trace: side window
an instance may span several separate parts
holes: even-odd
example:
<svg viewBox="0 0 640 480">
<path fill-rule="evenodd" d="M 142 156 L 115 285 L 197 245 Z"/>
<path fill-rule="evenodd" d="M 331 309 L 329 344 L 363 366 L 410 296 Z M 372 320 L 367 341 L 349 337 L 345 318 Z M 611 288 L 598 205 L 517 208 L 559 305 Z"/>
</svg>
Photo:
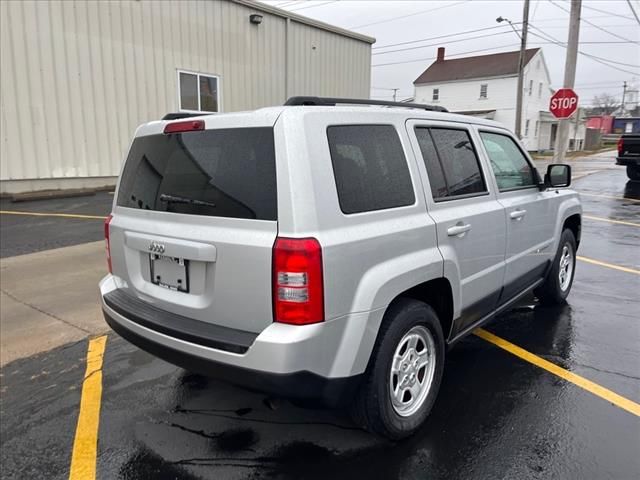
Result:
<svg viewBox="0 0 640 480">
<path fill-rule="evenodd" d="M 500 134 L 485 132 L 481 132 L 480 134 L 491 164 L 500 191 L 516 188 L 534 186 L 537 184 L 535 175 L 533 169 L 525 157 L 512 138 L 508 136 Z"/>
<path fill-rule="evenodd" d="M 415 202 L 414 190 L 403 149 L 396 128 L 390 125 L 346 125 L 328 127 L 327 132 L 331 158 L 340 206 L 343 213 L 348 214 L 378 210 L 410 205 Z"/>
<path fill-rule="evenodd" d="M 436 128 L 430 128 L 431 134 L 443 169 L 448 191 L 448 196 L 455 196 L 482 193 L 487 191 L 481 171 L 477 155 L 467 131 L 458 129 Z"/>
<path fill-rule="evenodd" d="M 432 100 L 435 101 L 439 100 L 439 88 L 434 88 L 432 94 Z"/>
<path fill-rule="evenodd" d="M 486 99 L 488 96 L 488 84 L 481 84 L 480 87 L 480 98 L 482 99 Z"/>
<path fill-rule="evenodd" d="M 428 128 L 420 127 L 416 127 L 415 132 L 427 172 L 433 199 L 445 198 L 448 194 L 447 186 L 442 168 L 430 133 Z"/>
</svg>

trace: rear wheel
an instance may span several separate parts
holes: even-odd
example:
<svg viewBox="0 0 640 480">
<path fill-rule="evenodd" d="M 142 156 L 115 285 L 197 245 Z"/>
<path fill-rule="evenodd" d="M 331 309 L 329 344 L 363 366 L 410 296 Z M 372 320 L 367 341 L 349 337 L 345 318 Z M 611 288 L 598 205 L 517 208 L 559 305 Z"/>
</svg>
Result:
<svg viewBox="0 0 640 480">
<path fill-rule="evenodd" d="M 576 241 L 573 232 L 566 228 L 562 233 L 558 250 L 550 270 L 544 283 L 539 287 L 534 292 L 542 304 L 547 305 L 557 305 L 564 302 L 570 291 L 575 273 L 576 251 Z"/>
<path fill-rule="evenodd" d="M 364 381 L 352 407 L 352 414 L 355 422 L 366 429 L 391 439 L 396 440 L 412 435 L 423 423 L 431 411 L 439 389 L 443 373 L 445 350 L 444 339 L 440 323 L 436 314 L 430 306 L 417 300 L 403 298 L 394 302 L 385 314 Z"/>
<path fill-rule="evenodd" d="M 627 165 L 626 169 L 628 178 L 633 181 L 640 181 L 640 165 Z"/>
</svg>

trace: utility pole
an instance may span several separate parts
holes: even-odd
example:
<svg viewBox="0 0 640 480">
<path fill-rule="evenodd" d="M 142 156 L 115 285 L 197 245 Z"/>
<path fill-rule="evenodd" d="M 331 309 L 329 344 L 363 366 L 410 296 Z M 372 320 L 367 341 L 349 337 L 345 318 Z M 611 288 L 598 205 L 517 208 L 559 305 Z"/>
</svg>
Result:
<svg viewBox="0 0 640 480">
<path fill-rule="evenodd" d="M 627 83 L 628 82 L 624 81 L 623 86 L 623 92 L 621 106 L 621 116 L 625 116 L 625 103 L 626 97 Z"/>
<path fill-rule="evenodd" d="M 517 92 L 516 103 L 515 133 L 518 138 L 522 138 L 521 132 L 522 122 L 522 112 L 524 80 L 524 71 L 526 51 L 526 46 L 528 27 L 529 10 L 530 0 L 524 0 L 523 15 L 522 27 L 521 44 L 519 57 L 518 70 Z"/>
<path fill-rule="evenodd" d="M 397 92 L 400 89 L 398 88 L 394 88 L 392 89 L 393 91 L 393 101 L 396 102 Z"/>
<path fill-rule="evenodd" d="M 575 81 L 576 68 L 578 49 L 580 22 L 581 6 L 582 0 L 571 0 L 570 21 L 565 66 L 564 81 L 563 88 L 573 89 Z M 559 122 L 554 153 L 554 163 L 562 163 L 564 160 L 569 141 L 569 135 L 570 119 L 562 119 Z"/>
</svg>

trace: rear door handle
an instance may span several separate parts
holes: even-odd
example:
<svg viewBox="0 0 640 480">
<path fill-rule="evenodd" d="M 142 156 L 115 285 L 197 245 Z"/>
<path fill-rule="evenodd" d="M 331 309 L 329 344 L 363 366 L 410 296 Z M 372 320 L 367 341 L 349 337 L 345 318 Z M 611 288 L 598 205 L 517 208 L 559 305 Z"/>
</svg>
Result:
<svg viewBox="0 0 640 480">
<path fill-rule="evenodd" d="M 448 228 L 447 231 L 448 236 L 458 236 L 462 237 L 463 236 L 470 230 L 471 230 L 471 225 L 469 224 L 462 224 L 460 223 L 455 225 Z"/>
<path fill-rule="evenodd" d="M 524 210 L 515 210 L 510 213 L 510 218 L 515 220 L 519 220 L 523 218 L 526 214 L 527 211 L 523 209 Z"/>
</svg>

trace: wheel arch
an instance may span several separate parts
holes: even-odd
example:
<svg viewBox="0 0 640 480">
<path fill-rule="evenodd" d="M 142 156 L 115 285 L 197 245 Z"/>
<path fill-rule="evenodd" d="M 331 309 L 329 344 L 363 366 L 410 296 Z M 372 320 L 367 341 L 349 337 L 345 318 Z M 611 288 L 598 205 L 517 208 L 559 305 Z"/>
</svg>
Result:
<svg viewBox="0 0 640 480">
<path fill-rule="evenodd" d="M 442 277 L 423 282 L 399 294 L 394 301 L 400 298 L 409 298 L 424 302 L 433 308 L 437 315 L 441 325 L 445 340 L 449 339 L 452 331 L 454 307 L 453 298 L 453 293 L 451 284 L 447 278 Z"/>
<path fill-rule="evenodd" d="M 569 216 L 565 219 L 563 223 L 562 230 L 563 231 L 567 229 L 571 230 L 576 240 L 576 247 L 579 247 L 581 235 L 581 224 L 582 226 L 581 218 L 581 214 L 576 213 Z"/>
</svg>

